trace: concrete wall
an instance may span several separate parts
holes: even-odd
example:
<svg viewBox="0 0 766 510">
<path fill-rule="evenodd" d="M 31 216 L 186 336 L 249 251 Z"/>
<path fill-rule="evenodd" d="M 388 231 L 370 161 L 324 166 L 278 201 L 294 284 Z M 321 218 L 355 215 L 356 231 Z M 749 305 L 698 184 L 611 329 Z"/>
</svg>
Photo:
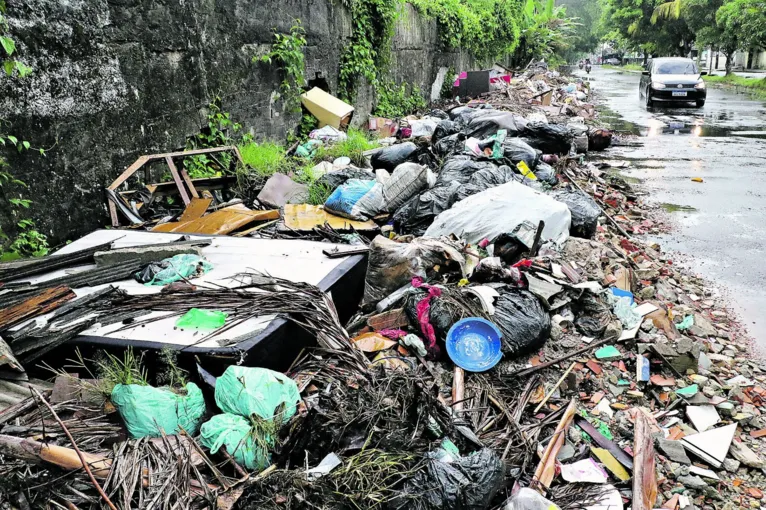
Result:
<svg viewBox="0 0 766 510">
<path fill-rule="evenodd" d="M 180 149 L 206 122 L 206 106 L 214 96 L 222 97 L 224 110 L 259 138 L 281 139 L 299 120 L 299 114 L 285 114 L 274 94 L 281 78 L 271 65 L 250 62 L 253 55 L 267 51 L 275 29 L 287 33 L 295 17 L 301 19 L 307 32 L 306 77 L 320 70 L 335 90 L 341 52 L 351 32 L 351 17 L 338 0 L 8 0 L 8 17 L 21 59 L 35 70 L 33 75 L 23 80 L 2 79 L 0 83 L 0 117 L 7 122 L 3 130 L 47 149 L 47 156 L 7 154 L 13 172 L 31 186 L 27 196 L 35 201 L 32 213 L 42 231 L 50 235 L 54 242 L 72 239 L 107 222 L 102 190 L 141 154 Z M 428 96 L 449 65 L 461 70 L 474 67 L 470 58 L 458 52 L 440 52 L 436 22 L 424 19 L 408 4 L 398 22 L 392 48 L 392 77 L 414 83 Z M 365 118 L 374 100 L 370 87 L 359 87 L 357 123 Z M 9 206 L 1 207 L 0 220 L 7 226 Z"/>
</svg>

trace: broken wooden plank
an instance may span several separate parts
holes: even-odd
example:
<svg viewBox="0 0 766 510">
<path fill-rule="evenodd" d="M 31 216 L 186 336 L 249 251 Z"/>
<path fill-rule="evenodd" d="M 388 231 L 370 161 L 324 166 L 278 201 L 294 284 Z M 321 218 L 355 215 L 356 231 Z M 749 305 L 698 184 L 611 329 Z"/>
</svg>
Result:
<svg viewBox="0 0 766 510">
<path fill-rule="evenodd" d="M 635 426 L 634 455 L 635 466 L 633 476 L 633 493 L 632 510 L 641 510 L 653 508 L 658 492 L 655 464 L 654 438 L 651 434 L 651 426 L 646 416 L 639 411 L 636 415 Z"/>
<path fill-rule="evenodd" d="M 200 218 L 207 210 L 213 199 L 196 197 L 191 199 L 190 203 L 184 210 L 179 219 L 179 221 L 188 221 Z"/>
<path fill-rule="evenodd" d="M 462 412 L 464 408 L 464 404 L 463 401 L 465 397 L 465 374 L 464 370 L 456 365 L 454 368 L 452 392 L 452 409 L 457 413 Z"/>
<path fill-rule="evenodd" d="M 573 398 L 570 402 L 554 432 L 552 437 L 544 451 L 540 461 L 534 474 L 533 481 L 536 483 L 534 488 L 544 495 L 545 490 L 549 488 L 555 474 L 556 468 L 556 458 L 566 439 L 566 432 L 575 416 L 577 405 L 576 399 Z"/>
<path fill-rule="evenodd" d="M 74 449 L 49 444 L 47 445 L 37 441 L 0 434 L 0 453 L 18 459 L 34 463 L 50 463 L 69 470 L 82 469 L 83 465 Z M 95 477 L 102 479 L 108 477 L 112 461 L 104 456 L 81 452 Z"/>
<path fill-rule="evenodd" d="M 252 211 L 242 204 L 237 204 L 232 206 L 222 209 L 193 220 L 181 222 L 169 222 L 155 226 L 151 231 L 160 232 L 175 232 L 195 234 L 216 234 L 225 235 L 237 230 L 257 221 L 271 220 L 279 218 L 279 210 Z"/>
<path fill-rule="evenodd" d="M 284 229 L 288 230 L 303 231 L 311 231 L 315 228 L 327 224 L 335 230 L 342 231 L 354 230 L 359 231 L 368 231 L 375 230 L 379 227 L 372 220 L 362 221 L 358 221 L 352 220 L 328 213 L 321 206 L 317 206 L 306 204 L 286 204 L 284 207 Z"/>
<path fill-rule="evenodd" d="M 76 297 L 73 291 L 67 286 L 57 286 L 44 290 L 32 297 L 16 305 L 0 310 L 0 330 L 4 330 L 12 327 L 32 318 L 42 315 L 56 309 L 64 303 Z"/>
<path fill-rule="evenodd" d="M 198 193 L 186 169 L 183 166 L 180 171 L 180 175 L 188 188 L 193 198 L 200 198 Z"/>
<path fill-rule="evenodd" d="M 178 189 L 182 199 L 184 203 L 187 208 L 190 203 L 190 199 L 189 195 L 186 190 L 184 183 L 172 158 L 173 157 L 167 156 L 165 160 L 169 168 L 174 181 Z"/>
</svg>

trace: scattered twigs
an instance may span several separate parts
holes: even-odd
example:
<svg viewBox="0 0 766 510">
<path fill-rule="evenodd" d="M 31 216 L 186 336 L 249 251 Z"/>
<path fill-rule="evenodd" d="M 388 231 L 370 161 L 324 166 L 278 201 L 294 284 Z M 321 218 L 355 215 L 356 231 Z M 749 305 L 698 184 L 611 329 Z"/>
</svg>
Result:
<svg viewBox="0 0 766 510">
<path fill-rule="evenodd" d="M 606 344 L 615 339 L 610 338 L 605 338 L 598 341 L 594 342 L 554 360 L 547 362 L 525 369 L 521 370 L 513 375 L 516 377 L 520 377 L 527 376 L 559 363 Z"/>
<path fill-rule="evenodd" d="M 53 409 L 39 392 L 38 390 L 31 386 L 30 387 L 31 390 L 48 409 L 54 418 L 59 424 L 62 429 L 67 436 L 79 458 L 85 471 L 102 498 L 112 510 L 117 510 L 117 509 L 103 490 L 101 486 L 97 481 L 92 472 L 83 454 L 79 449 L 74 439 L 69 431 Z"/>
<path fill-rule="evenodd" d="M 549 392 L 538 405 L 534 410 L 533 413 L 537 413 L 547 402 L 556 390 L 563 382 L 576 365 L 573 362 L 570 366 L 559 379 L 550 390 Z"/>
</svg>

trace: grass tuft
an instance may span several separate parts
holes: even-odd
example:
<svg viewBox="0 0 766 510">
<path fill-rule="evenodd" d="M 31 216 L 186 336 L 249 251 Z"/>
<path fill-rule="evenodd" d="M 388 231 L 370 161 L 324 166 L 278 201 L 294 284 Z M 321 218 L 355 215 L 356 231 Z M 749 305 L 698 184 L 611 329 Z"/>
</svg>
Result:
<svg viewBox="0 0 766 510">
<path fill-rule="evenodd" d="M 270 142 L 264 142 L 260 144 L 254 142 L 240 146 L 239 149 L 244 163 L 248 170 L 251 169 L 257 174 L 264 177 L 268 177 L 277 172 L 283 171 L 287 169 L 288 163 L 285 153 L 285 148 L 281 145 Z"/>
<path fill-rule="evenodd" d="M 315 161 L 330 160 L 345 156 L 350 158 L 353 165 L 360 167 L 365 167 L 365 157 L 363 154 L 365 151 L 379 147 L 378 143 L 369 139 L 363 131 L 356 128 L 349 128 L 347 135 L 347 139 L 329 146 L 319 148 L 315 157 Z"/>
</svg>

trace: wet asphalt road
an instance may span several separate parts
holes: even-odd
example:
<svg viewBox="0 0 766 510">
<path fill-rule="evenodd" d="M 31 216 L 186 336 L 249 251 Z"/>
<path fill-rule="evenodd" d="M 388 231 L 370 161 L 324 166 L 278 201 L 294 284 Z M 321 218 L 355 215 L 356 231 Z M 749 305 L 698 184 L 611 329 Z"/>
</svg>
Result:
<svg viewBox="0 0 766 510">
<path fill-rule="evenodd" d="M 743 95 L 719 89 L 708 88 L 707 104 L 702 108 L 682 105 L 646 109 L 638 92 L 639 74 L 594 68 L 590 75 L 592 86 L 605 102 L 600 119 L 619 131 L 640 135 L 643 145 L 636 147 L 615 147 L 603 155 L 609 158 L 624 158 L 632 163 L 632 169 L 623 171 L 623 175 L 640 179 L 650 193 L 651 200 L 664 204 L 677 224 L 674 233 L 657 238 L 665 250 L 691 255 L 684 264 L 723 288 L 725 296 L 730 299 L 762 352 L 766 349 L 766 264 L 764 259 L 766 244 L 766 104 Z M 691 177 L 703 177 L 704 183 L 691 182 Z"/>
</svg>

